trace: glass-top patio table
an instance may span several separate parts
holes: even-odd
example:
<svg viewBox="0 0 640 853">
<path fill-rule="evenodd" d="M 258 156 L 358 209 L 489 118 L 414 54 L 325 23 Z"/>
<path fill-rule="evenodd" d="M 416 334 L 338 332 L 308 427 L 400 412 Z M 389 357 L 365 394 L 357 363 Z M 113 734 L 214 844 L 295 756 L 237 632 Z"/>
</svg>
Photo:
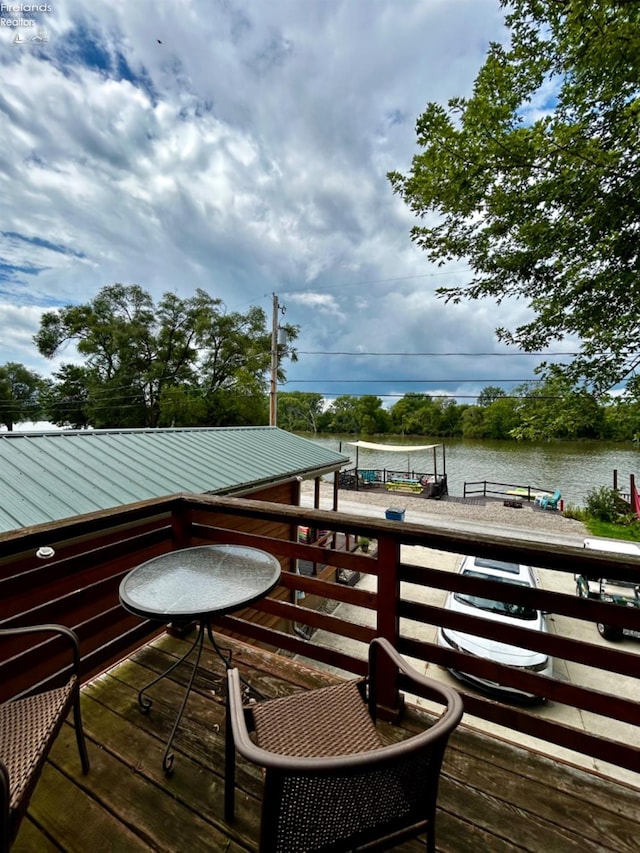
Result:
<svg viewBox="0 0 640 853">
<path fill-rule="evenodd" d="M 171 746 L 190 694 L 203 647 L 205 633 L 228 669 L 231 665 L 231 652 L 216 643 L 211 626 L 212 617 L 230 613 L 247 606 L 267 595 L 278 583 L 281 571 L 280 563 L 273 555 L 252 547 L 222 544 L 201 546 L 174 551 L 149 560 L 129 572 L 121 582 L 119 592 L 121 604 L 132 614 L 160 622 L 187 623 L 197 620 L 199 624 L 198 633 L 193 643 L 184 655 L 163 673 L 155 678 L 139 691 L 138 700 L 141 710 L 147 714 L 153 702 L 144 694 L 147 690 L 169 674 L 195 652 L 195 658 L 184 698 L 168 740 L 163 759 L 163 770 L 168 776 L 172 770 L 174 757 L 171 751 Z"/>
</svg>

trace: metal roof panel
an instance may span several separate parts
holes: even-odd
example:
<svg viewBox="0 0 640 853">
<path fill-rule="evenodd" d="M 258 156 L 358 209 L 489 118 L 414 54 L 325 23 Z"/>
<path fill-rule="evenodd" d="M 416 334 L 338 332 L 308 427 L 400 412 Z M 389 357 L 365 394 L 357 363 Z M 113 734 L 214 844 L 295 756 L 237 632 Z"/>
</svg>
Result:
<svg viewBox="0 0 640 853">
<path fill-rule="evenodd" d="M 322 471 L 335 470 L 348 461 L 348 457 L 301 437 L 275 427 L 227 427 L 223 428 L 203 428 L 66 431 L 39 433 L 0 433 L 0 531 L 7 531 L 179 492 L 228 494 L 299 476 L 311 476 Z"/>
</svg>

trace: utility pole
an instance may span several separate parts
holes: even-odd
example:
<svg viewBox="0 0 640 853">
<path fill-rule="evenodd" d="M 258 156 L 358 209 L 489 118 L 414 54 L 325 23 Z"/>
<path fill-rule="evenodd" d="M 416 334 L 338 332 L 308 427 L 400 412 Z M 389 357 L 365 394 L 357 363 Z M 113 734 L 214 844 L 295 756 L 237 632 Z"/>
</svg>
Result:
<svg viewBox="0 0 640 853">
<path fill-rule="evenodd" d="M 284 306 L 280 306 L 277 294 L 273 293 L 271 351 L 270 399 L 269 422 L 269 426 L 277 426 L 277 377 L 279 361 L 279 328 L 278 321 L 279 313 L 284 314 L 285 310 Z"/>
</svg>

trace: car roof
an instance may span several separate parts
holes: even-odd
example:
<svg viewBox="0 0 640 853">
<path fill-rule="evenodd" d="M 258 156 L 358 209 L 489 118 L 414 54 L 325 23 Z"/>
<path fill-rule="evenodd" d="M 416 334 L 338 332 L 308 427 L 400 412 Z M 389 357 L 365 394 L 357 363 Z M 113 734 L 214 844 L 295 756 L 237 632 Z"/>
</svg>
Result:
<svg viewBox="0 0 640 853">
<path fill-rule="evenodd" d="M 468 555 L 464 559 L 460 568 L 461 572 L 472 570 L 477 570 L 485 574 L 507 579 L 511 578 L 525 580 L 530 583 L 533 582 L 533 573 L 530 566 L 526 565 L 503 561 L 491 558 Z"/>
<path fill-rule="evenodd" d="M 584 541 L 584 547 L 589 549 L 633 556 L 640 556 L 640 547 L 638 543 L 626 541 L 600 539 L 586 538 Z"/>
</svg>

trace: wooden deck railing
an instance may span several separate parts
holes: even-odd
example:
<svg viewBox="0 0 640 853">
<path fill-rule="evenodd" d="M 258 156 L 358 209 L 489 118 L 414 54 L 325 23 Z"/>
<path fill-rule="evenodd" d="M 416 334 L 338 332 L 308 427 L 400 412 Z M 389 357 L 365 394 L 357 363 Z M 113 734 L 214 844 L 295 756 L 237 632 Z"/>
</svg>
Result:
<svg viewBox="0 0 640 853">
<path fill-rule="evenodd" d="M 596 644 L 553 634 L 543 634 L 451 612 L 401 595 L 402 581 L 433 589 L 488 595 L 590 623 L 602 622 L 640 632 L 640 610 L 602 603 L 559 592 L 506 586 L 400 560 L 404 544 L 459 554 L 472 554 L 526 563 L 573 577 L 575 570 L 593 577 L 612 576 L 640 583 L 640 565 L 631 558 L 510 539 L 494 535 L 467 534 L 438 527 L 383 520 L 251 500 L 187 495 L 177 495 L 0 536 L 0 621 L 10 626 L 56 621 L 74 628 L 80 637 L 84 676 L 88 678 L 129 653 L 160 628 L 128 614 L 118 603 L 118 585 L 128 570 L 143 561 L 173 549 L 215 542 L 239 543 L 263 548 L 279 557 L 284 570 L 281 583 L 271 596 L 245 612 L 219 620 L 219 627 L 246 639 L 357 673 L 365 672 L 365 657 L 303 639 L 290 628 L 294 622 L 365 643 L 375 635 L 386 636 L 402 653 L 438 665 L 458 669 L 545 697 L 554 702 L 632 726 L 633 736 L 617 740 L 472 694 L 464 696 L 467 713 L 630 770 L 640 769 L 640 703 L 616 689 L 609 692 L 525 672 L 446 649 L 402 632 L 400 619 L 458 629 L 549 654 L 556 658 L 640 681 L 640 655 L 637 647 Z M 33 653 L 25 653 L 18 643 L 0 651 L 0 699 L 25 687 L 35 674 L 44 683 L 56 675 L 56 647 L 46 642 Z M 297 542 L 298 525 L 375 538 L 379 546 L 374 556 L 310 546 Z M 312 578 L 295 573 L 296 558 L 377 576 L 376 592 L 334 582 L 330 570 Z M 305 605 L 318 599 L 351 604 L 374 613 L 371 626 L 349 622 L 332 613 Z M 53 547 L 55 555 L 44 561 L 35 555 L 40 546 Z M 393 685 L 388 685 L 387 701 L 393 702 Z M 295 592 L 307 594 L 301 606 Z"/>
</svg>

